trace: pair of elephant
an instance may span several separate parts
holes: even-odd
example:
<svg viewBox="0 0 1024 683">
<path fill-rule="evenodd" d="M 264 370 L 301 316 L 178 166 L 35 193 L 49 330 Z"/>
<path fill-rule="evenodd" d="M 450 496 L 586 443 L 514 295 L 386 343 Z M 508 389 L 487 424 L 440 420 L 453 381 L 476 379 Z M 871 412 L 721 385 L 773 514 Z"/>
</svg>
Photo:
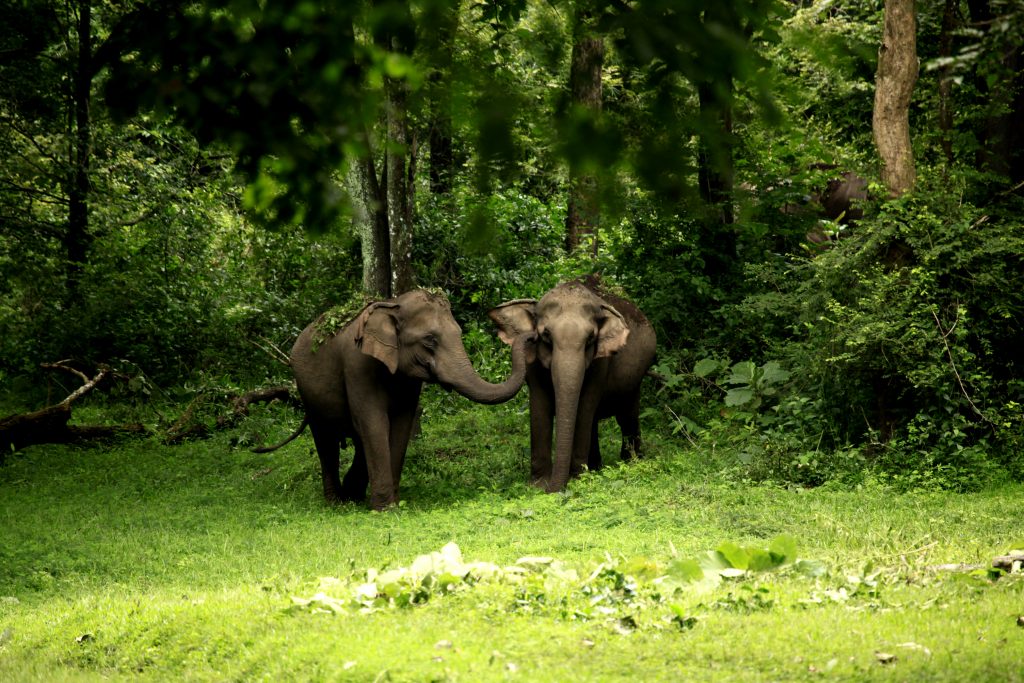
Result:
<svg viewBox="0 0 1024 683">
<path fill-rule="evenodd" d="M 597 420 L 615 415 L 622 432 L 622 458 L 631 458 L 640 451 L 639 404 L 640 385 L 655 356 L 655 334 L 649 322 L 633 304 L 607 293 L 592 279 L 559 284 L 538 300 L 524 299 L 507 302 L 489 312 L 503 342 L 512 345 L 512 373 L 503 383 L 491 384 L 476 374 L 464 348 L 459 327 L 445 297 L 419 289 L 389 300 L 371 303 L 339 331 L 321 341 L 322 329 L 314 322 L 301 333 L 290 354 L 291 364 L 306 414 L 302 425 L 287 441 L 259 452 L 272 450 L 295 438 L 309 424 L 320 461 L 324 494 L 329 502 L 363 500 L 369 484 L 371 507 L 379 510 L 397 503 L 400 477 L 423 382 L 433 382 L 479 403 L 494 404 L 510 400 L 526 381 L 530 389 L 531 481 L 551 492 L 563 490 L 570 476 L 602 466 L 597 437 Z M 349 437 L 356 453 L 344 478 L 340 478 L 339 455 Z M 553 421 L 556 435 L 554 463 L 551 454 Z"/>
</svg>

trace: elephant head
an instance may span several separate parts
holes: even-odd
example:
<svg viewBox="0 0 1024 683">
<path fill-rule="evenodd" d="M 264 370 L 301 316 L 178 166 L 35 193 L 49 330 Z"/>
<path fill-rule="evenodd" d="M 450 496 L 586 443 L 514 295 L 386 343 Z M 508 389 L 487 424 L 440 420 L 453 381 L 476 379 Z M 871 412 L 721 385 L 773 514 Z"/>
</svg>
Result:
<svg viewBox="0 0 1024 683">
<path fill-rule="evenodd" d="M 560 285 L 547 292 L 540 300 L 522 299 L 505 303 L 490 312 L 490 316 L 498 326 L 501 339 L 510 345 L 517 336 L 534 330 L 538 336 L 538 343 L 526 360 L 549 372 L 554 396 L 555 428 L 555 456 L 548 491 L 562 490 L 569 478 L 573 455 L 574 438 L 578 438 L 577 415 L 588 374 L 607 373 L 608 360 L 625 346 L 631 330 L 621 313 L 582 284 L 574 282 Z"/>
<path fill-rule="evenodd" d="M 525 356 L 532 337 L 527 337 L 513 349 L 513 366 L 511 375 L 504 382 L 492 384 L 480 377 L 473 368 L 462 342 L 462 330 L 453 317 L 448 301 L 443 296 L 422 290 L 414 290 L 389 301 L 376 302 L 367 306 L 355 320 L 354 338 L 361 351 L 383 363 L 392 374 L 398 373 L 427 382 L 433 382 L 456 392 L 477 403 L 492 404 L 508 401 L 518 392 L 524 382 L 526 363 Z"/>
</svg>

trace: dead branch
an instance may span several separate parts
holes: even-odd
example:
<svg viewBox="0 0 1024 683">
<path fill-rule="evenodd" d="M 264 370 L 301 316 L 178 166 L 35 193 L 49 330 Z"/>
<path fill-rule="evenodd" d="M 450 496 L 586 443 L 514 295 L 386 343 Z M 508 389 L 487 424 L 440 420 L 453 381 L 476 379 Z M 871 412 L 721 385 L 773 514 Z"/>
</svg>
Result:
<svg viewBox="0 0 1024 683">
<path fill-rule="evenodd" d="M 124 434 L 141 434 L 147 431 L 142 425 L 135 424 L 108 426 L 92 426 L 70 425 L 72 403 L 96 388 L 110 373 L 110 368 L 102 365 L 92 378 L 70 366 L 68 359 L 53 363 L 42 364 L 43 368 L 60 370 L 73 374 L 81 380 L 84 384 L 59 402 L 36 411 L 10 415 L 0 420 L 0 458 L 8 452 L 20 450 L 31 445 L 50 443 L 75 443 Z"/>
<path fill-rule="evenodd" d="M 287 354 L 285 353 L 272 342 L 261 335 L 260 339 L 263 343 L 259 343 L 251 339 L 246 340 L 251 344 L 268 354 L 270 357 L 286 366 L 290 367 L 290 360 Z"/>
<path fill-rule="evenodd" d="M 213 432 L 233 427 L 249 414 L 249 407 L 255 403 L 268 403 L 276 400 L 301 408 L 301 402 L 292 395 L 293 385 L 278 385 L 248 392 L 238 395 L 227 397 L 227 412 L 219 411 L 211 426 L 200 414 L 208 399 L 206 395 L 197 396 L 189 405 L 183 413 L 167 430 L 163 441 L 168 444 L 179 444 L 185 441 L 206 438 Z"/>
</svg>

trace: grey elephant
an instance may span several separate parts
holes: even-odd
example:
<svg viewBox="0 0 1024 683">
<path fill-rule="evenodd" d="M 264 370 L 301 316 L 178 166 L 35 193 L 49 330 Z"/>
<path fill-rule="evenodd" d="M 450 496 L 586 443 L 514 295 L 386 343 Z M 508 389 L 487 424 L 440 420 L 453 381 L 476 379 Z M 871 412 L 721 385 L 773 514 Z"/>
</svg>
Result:
<svg viewBox="0 0 1024 683">
<path fill-rule="evenodd" d="M 490 384 L 476 373 L 463 346 L 460 329 L 444 296 L 417 289 L 390 300 L 371 303 L 336 333 L 325 332 L 320 320 L 306 327 L 291 349 L 290 360 L 306 417 L 296 432 L 281 444 L 256 450 L 263 453 L 285 445 L 309 425 L 319 457 L 325 498 L 330 502 L 363 500 L 369 483 L 371 507 L 379 510 L 397 503 L 400 477 L 423 382 L 435 382 L 478 403 L 493 404 L 509 401 L 524 384 L 527 351 L 536 335 L 524 335 L 512 345 L 512 373 L 503 383 Z M 353 440 L 355 455 L 344 479 L 340 479 L 339 456 L 347 436 Z"/>
<path fill-rule="evenodd" d="M 656 335 L 650 323 L 635 305 L 603 290 L 596 278 L 560 284 L 546 293 L 540 300 L 522 299 L 504 303 L 490 312 L 502 340 L 511 345 L 520 335 L 534 331 L 539 335 L 536 346 L 528 350 L 526 379 L 530 395 L 531 481 L 551 492 L 563 490 L 570 476 L 578 475 L 585 465 L 593 471 L 602 467 L 596 428 L 600 419 L 615 416 L 622 433 L 621 457 L 626 460 L 640 454 L 639 400 L 641 381 L 655 359 Z M 551 451 L 553 418 L 557 430 L 554 464 Z"/>
</svg>

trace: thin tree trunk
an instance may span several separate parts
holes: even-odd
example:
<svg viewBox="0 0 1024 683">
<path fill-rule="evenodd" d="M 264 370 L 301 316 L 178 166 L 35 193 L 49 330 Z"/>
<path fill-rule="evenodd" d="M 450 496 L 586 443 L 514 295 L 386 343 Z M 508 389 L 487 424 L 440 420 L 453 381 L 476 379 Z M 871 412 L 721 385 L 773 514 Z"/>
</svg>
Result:
<svg viewBox="0 0 1024 683">
<path fill-rule="evenodd" d="M 696 83 L 700 113 L 701 129 L 698 150 L 698 183 L 700 196 L 711 211 L 704 222 L 701 238 L 706 273 L 714 282 L 723 282 L 734 272 L 737 264 L 737 232 L 731 227 L 735 220 L 732 205 L 734 178 L 733 102 L 734 88 L 733 75 L 726 70 L 717 81 L 704 81 Z M 738 17 L 726 3 L 712 3 L 704 12 L 703 20 L 705 24 L 717 24 L 731 30 L 735 35 L 749 38 Z"/>
<path fill-rule="evenodd" d="M 953 164 L 952 130 L 953 126 L 953 114 L 951 105 L 952 75 L 951 65 L 947 64 L 941 68 L 939 76 L 938 93 L 939 106 L 938 119 L 940 134 L 940 143 L 946 162 L 947 169 Z M 947 59 L 952 56 L 953 32 L 956 27 L 956 12 L 957 0 L 945 0 L 939 45 L 939 56 Z"/>
<path fill-rule="evenodd" d="M 595 175 L 575 167 L 570 168 L 569 193 L 566 221 L 566 249 L 570 252 L 585 244 L 590 254 L 596 257 L 598 245 L 598 231 L 600 220 L 600 207 L 598 181 Z M 595 122 L 599 117 L 602 109 L 602 74 L 604 51 L 603 37 L 590 35 L 578 38 L 573 45 L 570 72 L 571 107 L 585 109 Z"/>
<path fill-rule="evenodd" d="M 431 92 L 430 126 L 428 135 L 430 192 L 436 195 L 447 195 L 451 193 L 454 169 L 454 160 L 452 136 L 452 120 L 450 84 L 454 59 L 454 41 L 458 24 L 460 2 L 439 3 L 436 9 L 440 13 L 436 22 L 436 30 L 427 35 L 428 43 L 425 51 L 432 55 L 437 68 L 430 76 Z"/>
<path fill-rule="evenodd" d="M 873 117 L 873 131 L 882 166 L 882 181 L 892 196 L 898 196 L 912 190 L 916 177 L 909 123 L 909 106 L 919 67 L 916 51 L 916 21 L 914 0 L 885 0 L 883 40 L 879 54 Z"/>
<path fill-rule="evenodd" d="M 701 198 L 708 204 L 717 208 L 720 224 L 729 225 L 734 222 L 731 200 L 734 181 L 733 146 L 732 137 L 733 127 L 731 102 L 721 100 L 715 92 L 714 84 L 705 82 L 698 85 L 698 97 L 701 116 L 707 126 L 714 126 L 716 130 L 704 132 L 700 144 L 698 154 L 698 181 Z M 732 79 L 727 77 L 724 88 L 731 93 L 733 86 Z"/>
<path fill-rule="evenodd" d="M 69 200 L 68 229 L 65 240 L 66 253 L 68 262 L 66 280 L 70 297 L 77 297 L 82 271 L 87 259 L 90 239 L 88 229 L 89 209 L 88 205 L 91 137 L 90 102 L 92 79 L 92 59 L 91 0 L 85 0 L 80 4 L 77 24 L 78 56 L 77 66 L 74 74 L 72 95 L 74 108 L 75 132 L 71 154 L 72 166 L 69 184 Z"/>
<path fill-rule="evenodd" d="M 447 195 L 451 193 L 452 185 L 452 176 L 454 169 L 454 160 L 452 138 L 452 122 L 448 98 L 435 95 L 433 106 L 432 118 L 428 142 L 430 150 L 429 165 L 430 189 L 432 194 L 439 195 Z"/>
<path fill-rule="evenodd" d="M 983 74 L 976 74 L 975 85 L 988 103 L 988 112 L 983 125 L 977 133 L 981 143 L 977 155 L 978 166 L 985 170 L 996 174 L 1008 176 L 1013 185 L 1024 180 L 1024 89 L 1024 71 L 1021 67 L 1022 46 L 1005 44 L 994 46 L 1000 51 L 1003 73 L 1008 76 L 991 85 Z M 1004 19 L 994 11 L 1002 8 L 997 4 L 994 9 L 991 0 L 967 0 L 972 27 L 987 34 L 994 22 Z M 1010 12 L 1010 7 L 1001 9 Z"/>
<path fill-rule="evenodd" d="M 391 271 L 391 296 L 397 296 L 413 288 L 414 280 L 411 255 L 412 243 L 412 214 L 408 175 L 407 156 L 411 148 L 408 132 L 406 105 L 406 84 L 402 81 L 388 78 L 386 83 L 387 95 L 387 123 L 388 143 L 386 153 L 387 175 L 386 187 Z"/>
<path fill-rule="evenodd" d="M 359 223 L 358 229 L 362 237 L 363 281 L 363 292 L 376 299 L 390 299 L 390 245 L 386 198 L 382 191 L 382 184 L 378 179 L 372 149 L 354 169 L 357 179 L 358 205 L 356 209 L 356 219 Z"/>
</svg>

